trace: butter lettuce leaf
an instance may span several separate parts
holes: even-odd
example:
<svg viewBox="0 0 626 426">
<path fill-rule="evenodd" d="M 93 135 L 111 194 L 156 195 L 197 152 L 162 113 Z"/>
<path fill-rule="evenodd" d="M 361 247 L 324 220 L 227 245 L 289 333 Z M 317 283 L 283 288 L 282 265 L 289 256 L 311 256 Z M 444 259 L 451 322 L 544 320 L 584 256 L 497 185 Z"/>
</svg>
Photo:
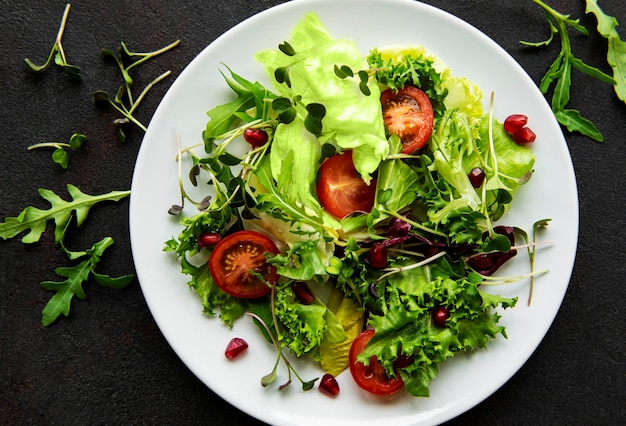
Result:
<svg viewBox="0 0 626 426">
<path fill-rule="evenodd" d="M 336 76 L 334 67 L 346 65 L 355 70 L 366 69 L 368 66 L 364 56 L 353 41 L 333 39 L 315 14 L 310 13 L 305 16 L 295 28 L 288 43 L 296 54 L 288 55 L 278 49 L 261 51 L 256 56 L 257 61 L 263 64 L 277 92 L 284 97 L 296 102 L 297 121 L 304 121 L 307 113 L 306 105 L 313 103 L 321 104 L 325 107 L 326 113 L 322 121 L 322 130 L 318 143 L 331 143 L 342 149 L 352 149 L 355 167 L 365 181 L 369 182 L 380 162 L 387 156 L 389 149 L 386 138 L 379 99 L 380 91 L 377 84 L 372 79 L 368 84 L 371 94 L 366 97 L 359 89 L 358 77 L 342 79 Z M 289 84 L 277 81 L 275 75 L 277 69 L 288 70 Z M 282 140 L 290 145 L 291 149 L 298 149 L 304 138 Z M 281 144 L 280 138 L 276 137 L 274 143 Z M 285 125 L 280 123 L 276 132 L 281 132 L 280 127 Z"/>
</svg>

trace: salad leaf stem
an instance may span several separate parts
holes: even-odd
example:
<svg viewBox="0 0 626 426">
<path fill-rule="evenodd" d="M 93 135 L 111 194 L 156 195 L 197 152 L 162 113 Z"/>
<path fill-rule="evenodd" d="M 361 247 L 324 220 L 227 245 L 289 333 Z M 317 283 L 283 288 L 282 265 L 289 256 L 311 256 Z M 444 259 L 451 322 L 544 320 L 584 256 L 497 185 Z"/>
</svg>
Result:
<svg viewBox="0 0 626 426">
<path fill-rule="evenodd" d="M 537 271 L 529 272 L 529 273 L 517 276 L 500 276 L 496 277 L 479 274 L 483 280 L 482 285 L 496 285 L 512 283 L 520 281 L 527 278 L 531 278 L 532 279 L 537 276 L 543 275 L 549 272 L 549 269 L 543 269 L 545 270 Z"/>
</svg>

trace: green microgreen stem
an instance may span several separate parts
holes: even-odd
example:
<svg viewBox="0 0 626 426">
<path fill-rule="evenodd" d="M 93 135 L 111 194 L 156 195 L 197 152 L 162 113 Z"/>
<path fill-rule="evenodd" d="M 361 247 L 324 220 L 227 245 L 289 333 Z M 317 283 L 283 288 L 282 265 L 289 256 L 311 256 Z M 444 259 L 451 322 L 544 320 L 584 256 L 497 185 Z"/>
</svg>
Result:
<svg viewBox="0 0 626 426">
<path fill-rule="evenodd" d="M 279 354 L 278 359 L 282 359 L 288 371 L 288 381 L 279 387 L 280 391 L 285 388 L 291 383 L 291 373 L 293 373 L 303 386 L 303 390 L 310 390 L 317 378 L 310 381 L 304 381 L 284 354 L 280 345 L 266 323 L 257 315 L 251 312 L 246 312 L 246 314 L 256 320 L 266 331 Z M 274 366 L 272 372 L 264 377 L 274 376 L 279 363 L 277 361 Z"/>
<path fill-rule="evenodd" d="M 46 142 L 44 143 L 39 143 L 31 145 L 26 148 L 29 150 L 33 150 L 33 149 L 49 147 L 59 149 L 61 149 L 65 147 L 69 148 L 71 146 L 67 143 L 55 142 Z"/>
<path fill-rule="evenodd" d="M 172 43 L 160 49 L 151 52 L 141 53 L 135 52 L 131 52 L 127 49 L 124 50 L 131 56 L 139 56 L 143 58 L 137 60 L 131 64 L 127 68 L 126 66 L 126 71 L 128 71 L 134 67 L 141 64 L 149 59 L 159 55 L 168 51 L 180 44 L 180 40 L 177 40 Z"/>
<path fill-rule="evenodd" d="M 376 279 L 376 283 L 387 277 L 393 274 L 421 267 L 434 261 L 439 258 L 443 257 L 446 253 L 445 250 L 418 262 L 411 264 L 393 268 L 385 268 L 381 270 L 386 272 Z"/>
<path fill-rule="evenodd" d="M 520 281 L 527 278 L 531 278 L 542 275 L 550 271 L 547 269 L 539 271 L 530 273 L 517 276 L 507 276 L 501 277 L 487 276 L 479 274 L 483 280 L 482 285 L 497 285 L 513 283 Z"/>
<path fill-rule="evenodd" d="M 143 99 L 148 92 L 155 85 L 171 74 L 170 69 L 156 78 L 147 85 L 140 94 L 139 96 L 128 111 L 129 114 L 133 114 L 134 111 Z"/>
<path fill-rule="evenodd" d="M 47 68 L 52 62 L 54 57 L 54 62 L 61 67 L 67 75 L 73 78 L 79 78 L 80 74 L 80 70 L 77 66 L 71 65 L 67 62 L 66 54 L 62 45 L 62 39 L 67 22 L 71 6 L 68 2 L 65 7 L 63 15 L 55 41 L 45 62 L 43 65 L 36 65 L 29 59 L 25 57 L 24 61 L 29 69 L 34 72 L 40 72 Z"/>
</svg>

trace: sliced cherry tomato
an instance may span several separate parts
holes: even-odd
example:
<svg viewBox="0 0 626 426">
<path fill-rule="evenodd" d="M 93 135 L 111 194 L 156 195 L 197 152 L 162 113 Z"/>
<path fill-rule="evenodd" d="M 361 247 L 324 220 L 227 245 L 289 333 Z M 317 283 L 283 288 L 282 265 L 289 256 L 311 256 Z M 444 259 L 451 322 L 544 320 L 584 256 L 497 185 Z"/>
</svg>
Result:
<svg viewBox="0 0 626 426">
<path fill-rule="evenodd" d="M 377 362 L 377 357 L 372 355 L 368 367 L 362 363 L 357 361 L 357 356 L 362 353 L 369 342 L 376 332 L 373 330 L 365 330 L 359 334 L 353 342 L 350 349 L 349 356 L 349 365 L 352 376 L 359 387 L 371 393 L 379 395 L 391 395 L 403 388 L 404 384 L 398 373 L 396 371 L 396 377 L 389 377 L 381 364 Z"/>
<path fill-rule="evenodd" d="M 250 273 L 250 271 L 260 274 L 268 283 L 275 283 L 277 279 L 277 272 L 275 267 L 267 263 L 264 253 L 278 254 L 279 250 L 273 241 L 267 235 L 254 231 L 238 231 L 224 238 L 214 247 L 209 259 L 209 270 L 214 281 L 221 290 L 233 296 L 243 298 L 257 298 L 265 295 L 270 292 L 270 287 L 255 275 Z"/>
<path fill-rule="evenodd" d="M 342 218 L 354 212 L 369 212 L 373 207 L 377 182 L 373 178 L 369 185 L 363 181 L 353 165 L 352 151 L 346 151 L 341 154 L 337 154 L 325 160 L 320 168 L 317 184 L 317 195 L 322 207 L 335 216 Z"/>
<path fill-rule="evenodd" d="M 395 94 L 392 89 L 385 90 L 381 96 L 382 109 L 384 122 L 388 132 L 399 136 L 403 144 L 402 153 L 410 154 L 420 149 L 425 145 L 432 133 L 433 127 L 434 115 L 431 103 L 427 95 L 421 90 L 414 86 L 406 85 Z"/>
</svg>

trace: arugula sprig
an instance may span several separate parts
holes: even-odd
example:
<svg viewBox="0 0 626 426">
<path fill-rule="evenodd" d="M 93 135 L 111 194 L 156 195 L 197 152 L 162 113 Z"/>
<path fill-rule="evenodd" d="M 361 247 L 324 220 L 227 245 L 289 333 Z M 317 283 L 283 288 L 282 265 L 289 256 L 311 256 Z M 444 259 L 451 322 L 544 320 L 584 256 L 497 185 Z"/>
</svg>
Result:
<svg viewBox="0 0 626 426">
<path fill-rule="evenodd" d="M 68 63 L 65 52 L 62 45 L 62 38 L 66 25 L 71 5 L 68 3 L 65 8 L 57 35 L 54 43 L 47 59 L 44 64 L 40 65 L 33 63 L 29 58 L 25 58 L 24 61 L 28 69 L 36 73 L 41 72 L 47 68 L 51 64 L 53 59 L 55 64 L 61 67 L 65 74 L 69 77 L 75 79 L 80 79 L 80 71 L 79 67 Z"/>
<path fill-rule="evenodd" d="M 113 98 L 105 91 L 100 90 L 93 93 L 94 100 L 97 102 L 103 102 L 108 104 L 118 111 L 123 117 L 114 121 L 117 126 L 118 137 L 121 141 L 125 141 L 126 137 L 123 126 L 128 123 L 133 123 L 145 132 L 148 128 L 138 120 L 134 115 L 135 111 L 143 99 L 153 86 L 171 74 L 169 70 L 163 73 L 149 83 L 143 90 L 140 95 L 135 98 L 131 89 L 134 81 L 130 74 L 131 70 L 146 61 L 170 50 L 180 44 L 180 40 L 177 40 L 167 46 L 152 52 L 134 52 L 130 50 L 124 42 L 121 42 L 117 55 L 114 51 L 107 49 L 102 49 L 101 53 L 105 57 L 112 58 L 118 67 L 123 79 L 123 84 L 121 85 Z"/>
<path fill-rule="evenodd" d="M 64 169 L 68 168 L 69 161 L 69 155 L 65 148 L 74 149 L 79 149 L 87 140 L 86 135 L 76 133 L 72 135 L 67 143 L 57 142 L 47 142 L 35 144 L 28 147 L 28 150 L 31 150 L 41 148 L 54 148 L 52 155 L 53 162 L 58 164 Z"/>
<path fill-rule="evenodd" d="M 71 197 L 71 201 L 66 201 L 51 190 L 41 188 L 38 190 L 41 197 L 50 203 L 50 208 L 45 210 L 30 206 L 26 207 L 17 217 L 7 217 L 0 225 L 0 237 L 5 240 L 16 236 L 28 230 L 21 241 L 27 244 L 37 242 L 45 230 L 49 220 L 55 222 L 55 243 L 58 244 L 63 242 L 70 221 L 75 215 L 77 226 L 80 226 L 86 219 L 91 207 L 100 202 L 107 201 L 118 201 L 130 195 L 130 191 L 113 191 L 106 194 L 94 196 L 86 194 L 74 185 L 68 184 L 67 189 Z"/>
<path fill-rule="evenodd" d="M 598 5 L 596 0 L 586 0 L 586 13 L 591 13 L 595 15 L 598 23 L 597 30 L 600 35 L 607 39 L 608 48 L 607 55 L 607 61 L 613 71 L 613 76 L 615 80 L 615 90 L 619 99 L 626 102 L 626 41 L 621 39 L 617 30 L 618 23 L 616 18 L 605 13 L 602 10 Z"/>
<path fill-rule="evenodd" d="M 41 283 L 43 288 L 55 292 L 42 311 L 42 323 L 44 327 L 53 323 L 61 315 L 68 316 L 74 295 L 83 301 L 86 297 L 83 286 L 91 276 L 100 285 L 110 288 L 125 288 L 133 279 L 134 275 L 127 275 L 116 277 L 98 273 L 95 270 L 105 250 L 115 242 L 110 237 L 106 237 L 84 252 L 73 252 L 63 248 L 70 260 L 83 259 L 80 263 L 74 266 L 59 267 L 54 270 L 57 275 L 66 279 L 62 281 L 45 281 Z"/>
<path fill-rule="evenodd" d="M 540 0 L 532 0 L 543 8 L 550 26 L 550 37 L 544 41 L 538 42 L 521 41 L 521 43 L 528 46 L 536 47 L 549 45 L 554 39 L 555 33 L 559 37 L 561 44 L 561 50 L 540 82 L 539 88 L 542 93 L 546 94 L 554 82 L 551 106 L 557 120 L 571 132 L 578 132 L 601 143 L 604 139 L 597 127 L 589 120 L 583 117 L 578 110 L 565 108 L 570 100 L 571 72 L 573 67 L 585 74 L 604 82 L 615 85 L 616 81 L 612 77 L 598 69 L 585 63 L 573 55 L 568 28 L 572 28 L 584 35 L 589 35 L 588 30 L 579 23 L 579 19 L 570 19 L 570 15 L 561 14 Z"/>
</svg>

